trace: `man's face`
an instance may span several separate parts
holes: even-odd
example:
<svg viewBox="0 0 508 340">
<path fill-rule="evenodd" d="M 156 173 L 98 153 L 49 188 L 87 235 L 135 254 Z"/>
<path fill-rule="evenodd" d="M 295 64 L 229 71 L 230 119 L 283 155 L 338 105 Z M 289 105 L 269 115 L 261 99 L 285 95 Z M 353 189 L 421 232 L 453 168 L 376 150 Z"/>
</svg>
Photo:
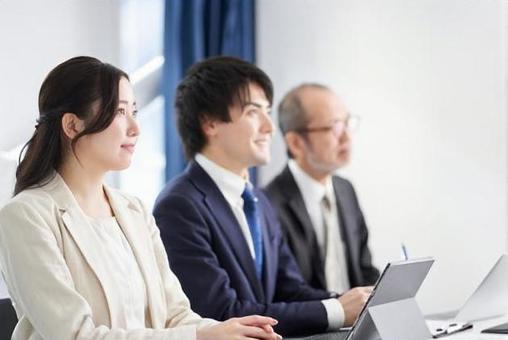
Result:
<svg viewBox="0 0 508 340">
<path fill-rule="evenodd" d="M 215 122 L 215 131 L 213 136 L 208 136 L 209 144 L 214 144 L 222 158 L 217 161 L 223 166 L 234 172 L 241 173 L 250 167 L 266 164 L 270 159 L 270 145 L 272 134 L 274 128 L 270 115 L 270 104 L 262 88 L 251 82 L 248 87 L 249 94 L 247 102 L 243 104 L 237 102 L 229 108 L 229 113 L 231 118 L 231 122 Z"/>
<path fill-rule="evenodd" d="M 302 91 L 301 98 L 303 107 L 306 113 L 307 120 L 306 131 L 302 132 L 300 136 L 302 143 L 302 152 L 295 158 L 302 168 L 307 169 L 314 173 L 321 175 L 328 175 L 333 173 L 337 169 L 348 163 L 350 158 L 351 138 L 350 133 L 346 125 L 348 114 L 346 107 L 337 95 L 331 91 L 325 89 L 309 88 Z"/>
</svg>

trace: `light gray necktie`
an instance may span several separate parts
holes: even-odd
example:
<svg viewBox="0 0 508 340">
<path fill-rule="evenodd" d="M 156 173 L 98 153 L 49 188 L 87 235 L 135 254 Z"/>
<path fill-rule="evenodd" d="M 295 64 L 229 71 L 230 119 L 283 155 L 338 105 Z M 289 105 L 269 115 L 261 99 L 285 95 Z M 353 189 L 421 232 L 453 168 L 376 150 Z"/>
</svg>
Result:
<svg viewBox="0 0 508 340">
<path fill-rule="evenodd" d="M 343 293 L 350 289 L 347 266 L 345 256 L 344 245 L 341 238 L 338 222 L 338 216 L 334 216 L 330 198 L 325 194 L 321 202 L 321 209 L 323 217 L 324 245 L 322 248 L 322 253 L 325 265 L 325 273 L 327 289 L 338 293 Z"/>
</svg>

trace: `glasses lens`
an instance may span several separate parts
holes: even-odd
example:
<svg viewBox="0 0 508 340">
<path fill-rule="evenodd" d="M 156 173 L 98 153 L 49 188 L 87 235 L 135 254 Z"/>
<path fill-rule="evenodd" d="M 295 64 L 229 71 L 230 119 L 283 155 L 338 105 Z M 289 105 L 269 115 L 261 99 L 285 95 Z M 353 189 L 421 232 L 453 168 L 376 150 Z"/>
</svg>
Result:
<svg viewBox="0 0 508 340">
<path fill-rule="evenodd" d="M 360 124 L 360 117 L 356 115 L 350 115 L 347 120 L 347 127 L 349 131 L 353 132 L 357 130 Z"/>
<path fill-rule="evenodd" d="M 340 120 L 336 120 L 331 128 L 334 135 L 336 136 L 340 136 L 344 131 L 347 124 L 347 122 Z"/>
</svg>

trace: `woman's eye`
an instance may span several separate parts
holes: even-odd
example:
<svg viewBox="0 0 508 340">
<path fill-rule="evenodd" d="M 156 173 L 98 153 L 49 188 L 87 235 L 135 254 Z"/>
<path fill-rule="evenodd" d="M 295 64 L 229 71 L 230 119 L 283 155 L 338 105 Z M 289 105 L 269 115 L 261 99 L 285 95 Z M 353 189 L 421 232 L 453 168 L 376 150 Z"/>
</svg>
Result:
<svg viewBox="0 0 508 340">
<path fill-rule="evenodd" d="M 138 112 L 139 111 L 135 110 L 132 112 L 132 117 L 135 118 L 137 118 Z"/>
<path fill-rule="evenodd" d="M 122 108 L 119 108 L 117 111 L 117 113 L 121 115 L 125 115 L 126 114 L 126 110 Z"/>
</svg>

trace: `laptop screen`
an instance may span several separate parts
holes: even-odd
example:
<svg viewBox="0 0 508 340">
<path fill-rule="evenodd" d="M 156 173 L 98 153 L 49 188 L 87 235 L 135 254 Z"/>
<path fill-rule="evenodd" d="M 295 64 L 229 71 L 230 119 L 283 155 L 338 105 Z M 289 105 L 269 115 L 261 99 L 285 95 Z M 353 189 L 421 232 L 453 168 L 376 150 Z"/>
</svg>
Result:
<svg viewBox="0 0 508 340">
<path fill-rule="evenodd" d="M 486 319 L 507 314 L 508 310 L 508 255 L 503 254 L 497 261 L 475 291 L 469 298 L 454 319 L 465 322 Z"/>
</svg>

